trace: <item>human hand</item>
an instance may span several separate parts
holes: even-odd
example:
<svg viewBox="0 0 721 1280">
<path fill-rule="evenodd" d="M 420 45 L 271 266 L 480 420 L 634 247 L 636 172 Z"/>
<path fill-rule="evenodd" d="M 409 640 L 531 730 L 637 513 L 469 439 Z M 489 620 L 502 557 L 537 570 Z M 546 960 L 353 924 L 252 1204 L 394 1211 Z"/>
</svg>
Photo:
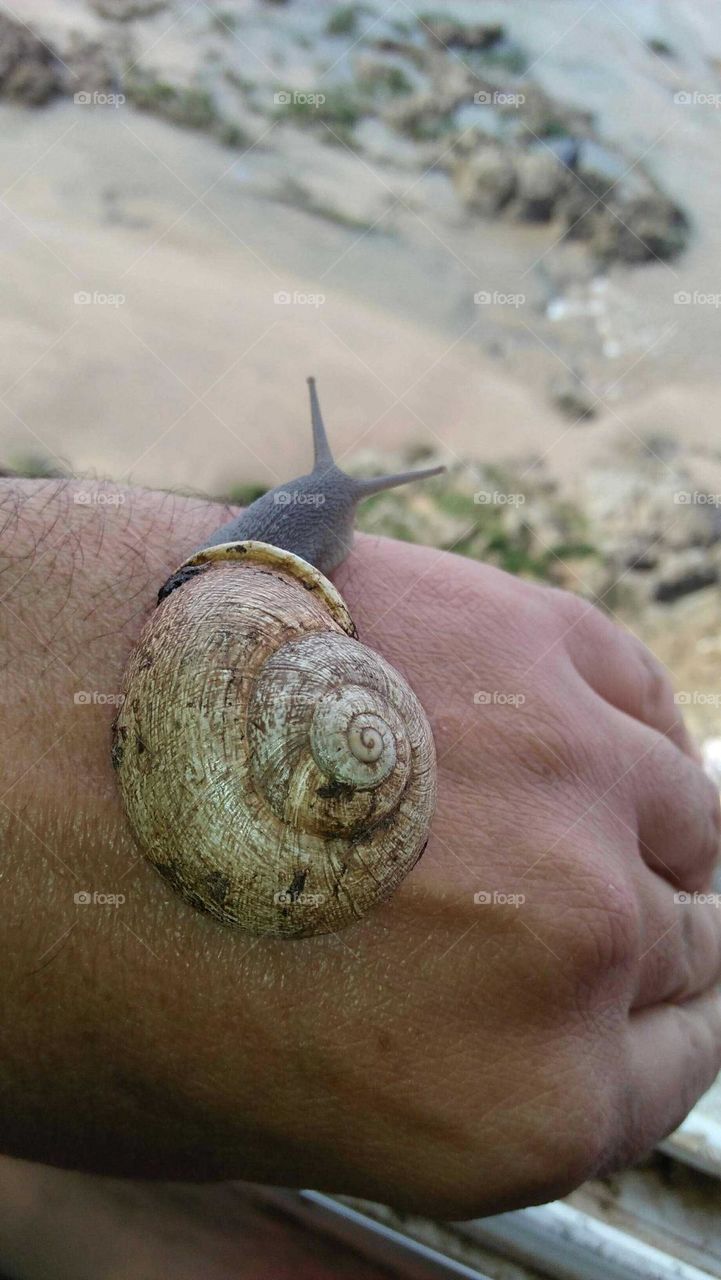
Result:
<svg viewBox="0 0 721 1280">
<path fill-rule="evenodd" d="M 4 1068 L 7 1150 L 34 1158 L 136 1175 L 239 1177 L 344 1191 L 451 1217 L 482 1214 L 557 1196 L 598 1171 L 632 1160 L 677 1124 L 721 1066 L 721 1013 L 711 989 L 721 970 L 721 929 L 714 906 L 674 903 L 674 892 L 706 889 L 718 844 L 718 800 L 693 757 L 668 686 L 644 649 L 583 602 L 448 554 L 366 537 L 335 576 L 365 640 L 404 672 L 431 717 L 439 756 L 439 804 L 430 842 L 421 861 L 389 902 L 344 933 L 292 942 L 249 938 L 187 908 L 139 857 L 130 839 L 108 760 L 111 705 L 74 706 L 74 688 L 118 689 L 124 662 L 163 578 L 218 521 L 216 508 L 137 492 L 124 508 L 73 507 L 68 488 L 37 501 L 34 519 L 52 528 L 52 555 L 34 534 L 10 601 L 15 619 L 2 642 L 19 700 L 6 720 L 4 776 L 15 778 L 5 799 L 7 866 L 3 951 L 9 955 L 2 1025 L 13 1030 Z M 73 888 L 124 891 L 125 905 L 113 912 L 72 908 Z"/>
</svg>

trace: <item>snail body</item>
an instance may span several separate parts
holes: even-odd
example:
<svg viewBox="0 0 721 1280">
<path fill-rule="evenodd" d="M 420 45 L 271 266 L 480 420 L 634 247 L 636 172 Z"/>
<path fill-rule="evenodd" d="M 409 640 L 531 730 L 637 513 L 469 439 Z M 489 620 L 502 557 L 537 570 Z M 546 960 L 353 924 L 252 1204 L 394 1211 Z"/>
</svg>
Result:
<svg viewBox="0 0 721 1280">
<path fill-rule="evenodd" d="M 158 603 L 126 667 L 122 705 L 114 725 L 113 761 L 131 830 L 145 855 L 190 904 L 251 933 L 293 938 L 338 930 L 357 920 L 401 883 L 424 849 L 435 805 L 436 771 L 433 738 L 425 713 L 405 680 L 379 655 L 359 641 L 346 605 L 323 571 L 347 554 L 354 506 L 370 485 L 342 475 L 330 458 L 311 380 L 316 466 L 309 476 L 273 492 L 331 491 L 342 509 L 332 525 L 308 524 L 310 503 L 276 501 L 269 493 L 192 555 L 161 588 Z M 404 475 L 370 483 L 384 488 L 411 478 Z M 273 542 L 248 535 L 266 533 Z"/>
</svg>

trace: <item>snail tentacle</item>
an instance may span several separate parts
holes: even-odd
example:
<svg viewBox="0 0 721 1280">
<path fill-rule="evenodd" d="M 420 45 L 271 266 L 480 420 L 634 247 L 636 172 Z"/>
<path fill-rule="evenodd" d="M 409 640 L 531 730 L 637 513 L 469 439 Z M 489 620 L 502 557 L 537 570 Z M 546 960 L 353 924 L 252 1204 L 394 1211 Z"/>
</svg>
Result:
<svg viewBox="0 0 721 1280">
<path fill-rule="evenodd" d="M 292 938 L 334 931 L 357 921 L 398 887 L 424 850 L 435 805 L 436 769 L 433 736 L 424 711 L 406 681 L 386 660 L 360 642 L 347 606 L 324 572 L 347 555 L 352 538 L 354 507 L 362 496 L 439 470 L 355 482 L 336 467 L 327 441 L 314 382 L 309 378 L 315 459 L 314 472 L 258 500 L 237 520 L 224 525 L 167 580 L 126 668 L 121 707 L 115 722 L 112 757 L 131 830 L 149 860 L 192 906 L 252 933 Z M 321 517 L 310 503 L 277 501 L 280 494 L 310 495 L 323 485 Z"/>
</svg>

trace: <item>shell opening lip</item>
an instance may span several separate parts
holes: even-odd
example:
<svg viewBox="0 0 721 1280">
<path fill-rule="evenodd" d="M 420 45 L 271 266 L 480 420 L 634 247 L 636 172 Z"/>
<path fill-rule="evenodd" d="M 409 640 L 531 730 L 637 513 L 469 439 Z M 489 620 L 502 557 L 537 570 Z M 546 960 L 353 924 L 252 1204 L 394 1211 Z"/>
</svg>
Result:
<svg viewBox="0 0 721 1280">
<path fill-rule="evenodd" d="M 255 564 L 259 567 L 284 572 L 298 581 L 308 590 L 317 592 L 323 599 L 331 616 L 341 630 L 353 638 L 357 638 L 357 631 L 347 606 L 339 592 L 326 576 L 312 564 L 294 553 L 261 541 L 248 540 L 217 544 L 200 550 L 184 561 L 175 572 L 174 577 L 186 570 L 217 562 L 236 561 Z"/>
</svg>

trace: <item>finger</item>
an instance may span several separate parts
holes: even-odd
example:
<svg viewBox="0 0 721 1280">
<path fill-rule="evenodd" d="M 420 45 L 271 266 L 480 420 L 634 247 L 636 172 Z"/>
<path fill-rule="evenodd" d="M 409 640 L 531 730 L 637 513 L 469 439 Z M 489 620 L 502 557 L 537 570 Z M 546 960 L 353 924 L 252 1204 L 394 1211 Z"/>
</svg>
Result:
<svg viewBox="0 0 721 1280">
<path fill-rule="evenodd" d="M 683 751 L 700 762 L 700 754 L 684 723 L 681 709 L 675 701 L 673 687 L 668 671 L 643 643 L 592 606 L 586 605 L 580 609 L 573 607 L 578 619 L 566 633 L 566 644 L 576 668 L 590 686 L 605 700 L 620 710 L 669 737 Z"/>
<path fill-rule="evenodd" d="M 699 766 L 661 733 L 625 717 L 622 725 L 626 732 L 618 740 L 625 741 L 625 750 L 619 750 L 616 781 L 604 792 L 603 805 L 628 825 L 628 803 L 633 804 L 639 851 L 648 867 L 671 883 L 690 892 L 707 890 L 711 886 L 721 837 L 721 811 L 716 788 Z M 621 727 L 621 713 L 612 709 L 611 716 L 618 716 Z"/>
<path fill-rule="evenodd" d="M 665 737 L 651 729 L 636 723 L 631 732 L 632 762 L 623 776 L 623 784 L 631 788 L 635 801 L 639 847 L 642 856 L 650 868 L 679 888 L 694 891 L 704 891 L 709 887 L 718 856 L 721 827 L 721 815 L 718 792 L 699 766 Z M 613 808 L 614 794 L 614 788 L 607 794 L 606 801 Z"/>
<path fill-rule="evenodd" d="M 721 996 L 716 992 L 697 997 L 683 1004 L 656 1006 L 631 1015 L 627 1036 L 627 1086 L 619 1102 L 622 1112 L 622 1136 L 619 1141 L 613 1162 L 614 1168 L 633 1163 L 678 1126 L 701 1095 L 710 1087 L 721 1067 Z"/>
<path fill-rule="evenodd" d="M 641 910 L 637 987 L 631 1008 L 638 1009 L 663 1002 L 678 1002 L 699 995 L 721 979 L 721 895 L 692 895 L 674 890 L 668 883 L 644 867 L 639 866 L 637 889 Z"/>
</svg>

